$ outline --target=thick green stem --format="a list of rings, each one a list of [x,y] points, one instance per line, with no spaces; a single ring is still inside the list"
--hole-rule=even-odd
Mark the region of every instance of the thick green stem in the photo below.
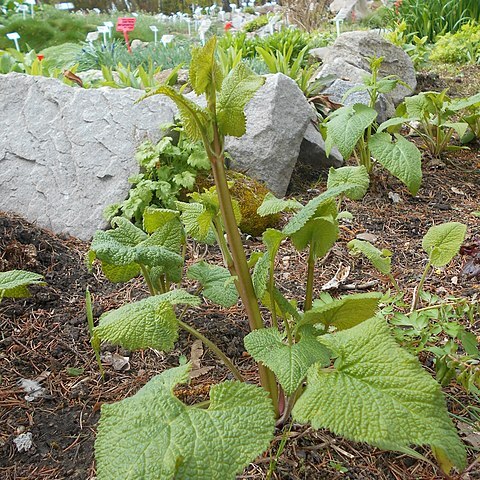
[[[388,274],[390,275],[388,276],[390,281],[394,287],[397,293],[401,293],[400,288],[397,281],[396,280],[392,274]]]
[[[244,378],[239,371],[232,362],[215,344],[194,328],[180,320],[177,320],[178,324],[186,331],[202,341],[208,348],[214,352],[227,367],[238,381],[244,382]]]
[[[314,247],[313,243],[310,247],[308,260],[307,271],[306,298],[305,296],[304,312],[306,312],[312,308],[313,298],[313,286],[314,278],[315,258]]]
[[[149,289],[150,295],[154,296],[155,295],[157,294],[152,281],[148,270],[146,266],[141,264],[140,266],[141,268],[142,274],[146,282]]]
[[[429,270],[431,266],[430,260],[426,266],[424,270],[423,274],[417,287],[412,303],[410,311],[412,312],[416,309],[419,299],[420,293],[423,287],[423,285],[425,281]]]
[[[270,300],[270,302],[272,306],[271,311],[272,321],[272,325],[273,327],[278,329],[278,324],[276,308],[276,304],[274,294],[275,280],[273,272],[274,267],[273,262],[271,262],[269,279],[268,288]]]
[[[217,241],[219,245],[224,261],[225,266],[230,272],[231,276],[236,276],[235,268],[234,265],[233,260],[226,241],[224,235],[223,229],[219,218],[215,217],[213,220],[214,229]]]
[[[215,153],[210,159],[219,201],[222,218],[237,278],[237,288],[247,313],[250,326],[252,331],[257,329],[264,328],[263,321],[254,290],[242,242],[236,222],[224,167],[224,157],[223,150],[217,126],[214,124],[214,139],[212,148]],[[278,393],[276,381],[272,372],[259,363],[259,369],[260,381],[262,385],[270,394],[275,411],[278,412]]]

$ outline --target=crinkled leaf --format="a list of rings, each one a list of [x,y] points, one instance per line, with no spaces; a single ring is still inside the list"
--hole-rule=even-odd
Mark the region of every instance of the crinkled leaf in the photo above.
[[[109,236],[115,240],[123,245],[128,246],[134,246],[138,244],[147,238],[147,234],[137,227],[130,221],[123,217],[114,217],[111,222],[113,229],[108,231]]]
[[[386,168],[389,172],[400,180],[405,184],[412,195],[416,195],[420,186],[422,180],[421,159],[421,154],[415,144],[407,140],[402,136],[398,134],[394,134],[395,139],[393,142],[390,134],[382,132],[374,134],[370,139],[369,144],[372,154],[379,163]]]
[[[113,265],[106,262],[102,262],[101,267],[104,274],[106,278],[115,283],[121,283],[126,282],[139,275],[141,270],[139,265],[137,263],[133,263],[126,265],[118,266],[120,265]]]
[[[381,298],[382,294],[378,292],[357,294],[344,296],[337,300],[327,303],[319,301],[314,301],[313,308],[304,313],[303,317],[297,326],[311,325],[321,323],[328,327],[333,326],[340,330],[349,329],[374,316]]]
[[[255,265],[252,276],[252,281],[257,298],[262,299],[266,291],[269,279],[270,267],[271,264],[270,259],[268,252],[265,252]]]
[[[165,222],[162,226],[159,226],[149,238],[142,242],[141,246],[147,247],[148,246],[154,246],[163,247],[173,252],[179,252],[181,246],[185,240],[185,236],[182,224],[180,218],[179,212],[174,212],[177,214],[170,219],[171,220]]]
[[[290,236],[302,228],[307,222],[309,220],[316,215],[318,209],[324,202],[348,191],[355,187],[355,185],[347,184],[343,184],[336,187],[330,188],[318,196],[311,200],[298,212],[294,215],[283,229],[283,233],[288,236]]]
[[[360,200],[366,193],[368,189],[370,181],[370,177],[364,165],[358,166],[348,166],[335,169],[336,168],[331,167],[328,174],[327,187],[329,189],[344,184],[349,184],[354,185],[350,191],[345,192],[345,196],[353,200]]]
[[[269,191],[265,196],[263,202],[257,210],[258,215],[265,216],[282,212],[296,211],[304,207],[303,205],[295,199],[290,199],[286,200],[277,198]]]
[[[143,215],[143,227],[146,232],[151,234],[161,227],[163,227],[173,220],[179,217],[179,212],[175,210],[167,209],[163,209],[151,206],[145,208]]]
[[[458,252],[463,242],[467,229],[466,225],[456,222],[451,222],[431,227],[423,238],[422,242],[422,246],[429,256],[431,264],[436,267],[441,267],[449,263]]]
[[[333,199],[328,199],[319,206],[314,216],[307,221],[300,229],[291,235],[291,239],[296,249],[300,251],[304,249],[308,246],[314,251],[316,258],[321,258],[328,252],[338,238],[338,223],[336,219],[337,213],[337,208]]]
[[[0,301],[2,297],[17,298],[22,298],[29,297],[30,293],[27,287],[30,285],[45,285],[42,275],[35,273],[22,270],[12,270],[4,272],[0,272]]]
[[[222,88],[217,100],[217,120],[220,132],[224,135],[239,137],[243,136],[246,131],[246,119],[244,111],[246,105],[250,100],[258,89],[264,84],[265,78],[256,74],[248,68],[245,64],[240,62],[231,70],[223,82]]]
[[[185,188],[189,190],[192,189],[195,184],[196,177],[195,176],[192,172],[188,171],[184,171],[182,172],[177,174],[173,176],[173,181],[179,186]]]
[[[188,235],[201,242],[211,244],[215,242],[215,236],[212,224],[212,220],[214,216],[213,212],[205,208],[202,204],[194,202],[190,203],[176,202],[177,207],[181,212],[181,219]]]
[[[98,479],[147,480],[227,480],[231,479],[266,449],[273,438],[275,422],[273,408],[265,391],[257,386],[236,382],[225,382],[212,387],[210,393],[210,404],[208,409],[186,406],[172,394],[175,385],[188,381],[190,364],[165,371],[153,378],[133,396],[111,405],[103,405],[95,446]]]
[[[172,305],[164,300],[159,296],[154,296],[143,300],[125,305],[117,309],[108,312],[100,317],[99,325],[93,329],[93,336],[102,341],[107,341],[131,350],[136,350],[148,348],[154,348],[158,350],[167,351],[171,350],[178,337],[178,325]]]
[[[338,356],[333,369],[322,369],[315,365],[310,368],[307,377],[307,388],[293,409],[293,419],[302,422],[310,422],[314,428],[327,428],[354,441],[363,441],[389,450],[403,450],[411,445],[431,445],[437,452],[441,451],[453,464],[462,469],[466,462],[466,452],[449,417],[440,387],[429,374],[424,371],[418,361],[398,345],[392,337],[385,321],[379,318],[372,318],[353,328],[330,335],[321,336],[318,340]]]
[[[245,347],[250,355],[258,362],[262,363],[274,372],[286,394],[291,395],[298,387],[305,377],[309,367],[315,363],[325,366],[330,365],[330,352],[312,336],[307,335],[303,335],[298,343],[291,345],[285,344],[285,335],[281,333],[275,328],[269,328],[251,331],[244,339]]]
[[[391,252],[387,250],[379,250],[369,242],[355,239],[347,243],[347,246],[350,250],[353,255],[360,253],[366,256],[375,268],[382,273],[387,275],[391,273]]]
[[[238,300],[238,293],[234,283],[234,280],[227,269],[217,265],[210,265],[202,261],[191,266],[188,270],[187,277],[199,281],[203,288],[203,295],[207,298],[216,303],[227,308],[236,304]]]
[[[187,160],[188,164],[197,169],[202,169],[206,170],[210,169],[211,165],[210,166],[210,161],[207,154],[204,149],[196,148],[190,155]]]
[[[332,148],[335,145],[345,159],[349,158],[355,147],[367,128],[374,122],[377,116],[377,112],[373,109],[365,105],[359,104],[345,106],[335,111],[328,117],[327,121],[326,154],[329,155]]]
[[[166,85],[162,85],[154,91],[142,97],[142,99],[155,94],[162,94],[167,96],[173,100],[178,107],[183,127],[188,137],[193,141],[197,141],[201,140],[207,135],[208,129],[209,115],[208,111],[198,105],[194,102],[188,99],[181,94],[177,92],[171,87]]]
[[[189,73],[189,79],[193,89],[197,95],[203,95],[209,88],[212,92],[219,91],[222,85],[223,77],[222,71],[215,58],[216,37],[211,37],[203,47],[196,47],[192,48],[192,56]]]

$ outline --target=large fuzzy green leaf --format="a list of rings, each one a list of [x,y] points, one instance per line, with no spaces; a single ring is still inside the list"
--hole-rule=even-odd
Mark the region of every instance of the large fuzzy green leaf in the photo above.
[[[330,361],[330,352],[312,336],[303,335],[298,343],[291,345],[285,344],[285,335],[281,333],[275,328],[269,328],[251,331],[244,339],[245,347],[250,355],[258,362],[262,363],[274,372],[286,394],[291,395],[298,387],[305,377],[309,367],[315,363],[318,363],[323,366],[329,365]]]
[[[190,480],[233,480],[235,475],[265,450],[273,438],[275,422],[272,404],[265,391],[257,386],[236,382],[225,382],[212,387],[210,393],[210,404],[208,409],[185,405],[172,394],[176,384],[187,382],[190,364],[167,371],[153,378],[133,396],[111,405],[103,405],[95,446],[98,480]]]
[[[234,283],[233,278],[227,269],[217,265],[210,265],[203,261],[201,261],[192,265],[188,270],[187,277],[199,281],[203,288],[203,295],[215,303],[227,308],[236,304],[238,300],[238,293]]]
[[[431,376],[424,371],[418,361],[398,345],[392,337],[385,320],[377,318],[372,318],[353,328],[330,335],[321,336],[318,340],[338,356],[333,369],[322,369],[315,365],[310,368],[307,377],[307,388],[293,409],[293,419],[305,423],[310,422],[314,428],[327,428],[352,440],[366,442],[386,449],[403,451],[411,445],[430,445],[447,471],[449,462],[461,469],[466,465],[465,449],[457,434],[449,417],[440,387]]]
[[[307,221],[301,228],[291,235],[292,242],[296,249],[300,251],[304,249],[308,246],[314,251],[316,258],[321,258],[327,253],[334,244],[338,237],[337,207],[333,199],[329,199],[319,205],[314,216]]]
[[[172,349],[178,336],[178,325],[172,305],[178,303],[194,305],[199,304],[199,299],[181,290],[177,290],[161,295],[153,296],[140,301],[128,304],[106,313],[100,317],[99,324],[93,330],[93,337],[99,341],[107,341],[111,343],[120,345],[127,349],[134,350],[149,348],[154,348],[159,350],[168,351]]]
[[[366,193],[369,187],[370,179],[369,175],[365,166],[361,165],[359,166],[348,166],[335,169],[336,168],[331,167],[328,174],[327,187],[329,189],[340,185],[347,184],[355,185],[351,190],[345,192],[345,196],[353,200],[361,200]]]
[[[312,309],[308,310],[298,324],[299,327],[306,325],[312,325],[321,323],[328,327],[333,326],[340,330],[349,329],[374,316],[382,295],[381,293],[374,292],[370,293],[348,295],[328,303],[324,303],[319,301],[315,301]]]
[[[208,129],[210,115],[208,111],[174,90],[172,87],[166,85],[162,85],[152,92],[141,98],[145,98],[155,94],[162,94],[167,96],[174,101],[178,108],[184,129],[188,137],[193,141],[199,141],[208,138],[209,127]]]
[[[421,154],[415,144],[407,140],[399,134],[394,134],[394,142],[390,134],[383,132],[374,134],[370,139],[369,144],[372,154],[376,160],[392,174],[404,183],[412,195],[416,195],[421,184],[422,179],[421,160]]]
[[[29,297],[30,293],[28,289],[28,285],[45,285],[42,275],[31,272],[20,270],[12,270],[4,272],[0,272],[0,301],[3,297],[16,298],[22,298]]]
[[[349,158],[358,142],[363,135],[365,131],[375,120],[377,116],[377,112],[373,109],[365,105],[360,104],[356,104],[352,106],[345,106],[335,111],[328,117],[327,122],[326,153],[328,156],[333,146],[336,146],[345,159]]]
[[[209,93],[214,94],[215,91],[219,91],[222,85],[223,79],[222,71],[215,58],[216,37],[211,37],[203,47],[194,47],[192,50],[192,56],[189,73],[189,79],[193,89],[197,95],[203,95],[209,89],[213,90]]]
[[[463,224],[456,222],[451,222],[431,227],[423,238],[422,242],[422,246],[429,256],[430,263],[436,267],[441,267],[449,263],[458,252],[464,240],[467,227]]]
[[[280,199],[276,197],[269,191],[265,196],[263,202],[257,210],[258,215],[265,216],[282,212],[296,211],[304,207],[303,205],[295,199]]]
[[[355,239],[347,243],[347,246],[350,250],[353,256],[359,253],[361,253],[366,256],[375,268],[382,273],[387,275],[391,273],[391,257],[392,253],[387,250],[379,250],[369,242]]]
[[[215,242],[215,235],[212,224],[214,213],[210,210],[206,209],[202,204],[195,202],[188,203],[182,202],[176,202],[177,207],[181,212],[181,219],[188,235],[201,242],[211,244]]]
[[[343,184],[336,187],[330,188],[318,196],[311,200],[298,212],[294,215],[283,229],[283,233],[288,236],[290,236],[298,231],[312,218],[316,215],[319,207],[328,200],[336,197],[350,190],[356,186],[352,184]]]
[[[244,111],[246,105],[250,100],[258,89],[262,86],[265,81],[264,77],[259,76],[252,71],[243,63],[238,63],[229,73],[223,83],[222,88],[217,100],[217,120],[220,132],[224,135],[239,137],[243,136],[246,131],[246,119]]]

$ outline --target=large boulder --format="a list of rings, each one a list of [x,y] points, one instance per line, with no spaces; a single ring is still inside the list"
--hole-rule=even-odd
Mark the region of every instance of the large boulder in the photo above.
[[[390,93],[385,94],[386,98],[396,106],[407,96],[412,94],[416,86],[416,75],[411,59],[401,48],[394,45],[376,33],[369,31],[355,31],[341,34],[331,47],[316,50],[311,52],[322,61],[323,65],[315,77],[316,79],[333,75],[337,78],[355,84],[361,83],[362,76],[371,72],[369,63],[372,57],[384,57],[379,73],[381,78],[390,75],[397,75],[408,87],[400,84]]]
[[[0,210],[16,212],[29,220],[58,233],[64,233],[88,240],[97,229],[107,227],[101,213],[106,206],[125,199],[130,188],[127,178],[140,170],[134,156],[138,144],[149,136],[155,142],[161,135],[158,125],[174,120],[174,106],[169,100],[160,96],[135,104],[142,92],[132,89],[90,89],[72,88],[55,79],[11,73],[0,77],[0,102],[2,109],[0,120]]]
[[[311,163],[316,159],[316,166],[326,168],[337,163],[337,159],[332,160],[317,152],[320,148],[317,135],[314,141],[303,140],[314,115],[312,108],[295,82],[291,78],[280,73],[272,75],[268,75],[265,84],[258,90],[253,98],[246,107],[247,131],[243,137],[239,138],[227,137],[225,147],[233,159],[232,167],[266,183],[267,187],[276,195],[280,197],[285,195],[292,173],[297,161]],[[304,147],[300,156],[302,142]],[[310,140],[314,133],[310,131]]]

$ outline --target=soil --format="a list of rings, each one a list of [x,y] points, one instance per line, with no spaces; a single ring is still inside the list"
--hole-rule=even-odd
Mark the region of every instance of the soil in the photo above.
[[[137,279],[118,286],[108,282],[96,266],[90,273],[84,262],[89,245],[76,239],[60,237],[11,214],[0,213],[0,270],[25,269],[45,275],[46,286],[31,287],[32,298],[2,301],[0,307],[0,478],[7,480],[40,479],[86,480],[95,478],[93,444],[101,403],[117,401],[133,394],[154,375],[179,364],[182,357],[190,358],[192,338],[182,333],[174,351],[165,354],[156,351],[130,352],[107,345],[102,351],[129,357],[129,364],[121,371],[106,365],[106,377],[102,380],[90,345],[85,313],[85,291],[88,286],[93,297],[95,320],[104,312],[149,294]],[[426,158],[423,165],[423,183],[418,195],[412,198],[401,184],[383,171],[376,171],[373,186],[362,201],[345,201],[344,208],[353,214],[353,221],[342,224],[340,240],[316,269],[316,292],[333,277],[340,265],[351,267],[347,287],[329,291],[333,295],[390,288],[388,284],[367,262],[349,255],[345,244],[362,232],[374,235],[377,248],[387,248],[393,252],[394,276],[409,300],[426,262],[420,240],[431,225],[457,220],[468,225],[467,242],[480,234],[480,221],[472,212],[479,212],[480,152],[477,144],[470,150],[445,156],[441,161]],[[278,431],[271,449],[249,466],[238,478],[264,479],[273,461],[277,462],[271,479],[434,479],[443,477],[434,465],[405,455],[384,451],[340,438],[325,430],[317,431],[293,423],[285,449],[279,449],[283,432]],[[249,329],[241,304],[227,310],[205,303],[192,309],[185,319],[221,347],[250,381],[256,380],[252,362],[244,350],[242,339]],[[477,302],[480,295],[479,278],[468,279],[460,275],[464,259],[458,255],[446,268],[430,272],[425,288],[442,297],[451,295]],[[278,282],[288,298],[303,298],[306,258],[285,245],[281,248],[278,265]],[[210,385],[230,377],[228,370],[205,348],[201,366],[215,367],[175,392],[186,404],[206,400]],[[478,417],[472,421],[472,410],[480,407],[480,399],[453,382],[447,389],[450,411],[465,423],[480,422]],[[290,192],[304,203],[325,189],[324,180],[306,186],[304,172],[297,172]],[[451,478],[480,479],[479,444],[475,448],[467,442],[470,463],[466,471]],[[213,262],[220,260],[217,248],[189,244],[187,256],[189,262],[202,255]],[[37,380],[45,390],[40,398],[28,402],[18,382],[22,379]],[[25,431],[32,434],[33,448],[19,453],[12,440]],[[259,239],[247,237],[244,243],[250,251],[261,248]],[[480,335],[480,317],[466,327],[476,335]],[[432,370],[431,358],[423,357],[425,368]],[[184,287],[193,292],[196,285],[186,283]],[[418,450],[429,458],[427,451]]]

